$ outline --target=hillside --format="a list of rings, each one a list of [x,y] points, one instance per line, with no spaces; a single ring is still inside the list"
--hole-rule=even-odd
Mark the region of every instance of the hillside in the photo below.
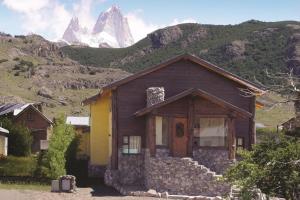
[[[84,99],[96,93],[100,87],[113,81],[129,75],[130,74],[119,69],[99,68],[89,67],[81,65],[65,56],[59,49],[59,44],[50,42],[41,37],[36,35],[24,36],[17,36],[13,37],[7,34],[0,33],[0,103],[15,102],[42,102],[44,110],[47,116],[51,118],[57,116],[61,113],[69,115],[88,115],[88,107],[81,106],[80,102]]]
[[[62,51],[71,58],[82,64],[97,67],[103,67],[118,68],[130,72],[135,72],[158,63],[173,56],[187,52],[198,56],[245,78],[253,81],[255,78],[266,85],[271,82],[265,75],[265,68],[272,72],[281,72],[286,71],[290,68],[295,68],[295,72],[300,74],[300,22],[291,21],[275,22],[263,22],[251,20],[237,25],[211,25],[189,24],[182,24],[158,30],[150,34],[145,38],[129,48],[110,49],[69,46],[62,48]]]

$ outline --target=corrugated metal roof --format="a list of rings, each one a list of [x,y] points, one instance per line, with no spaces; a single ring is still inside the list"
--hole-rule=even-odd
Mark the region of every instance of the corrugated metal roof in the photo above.
[[[80,117],[68,116],[66,120],[66,123],[69,124],[77,126],[89,126],[89,122],[90,118],[88,117]]]
[[[8,104],[4,104],[0,105],[0,116],[3,115],[10,113],[13,113],[14,116],[18,115],[21,112],[27,107],[30,105],[34,104],[32,103],[24,104],[20,104],[14,103],[16,104],[10,103]]]

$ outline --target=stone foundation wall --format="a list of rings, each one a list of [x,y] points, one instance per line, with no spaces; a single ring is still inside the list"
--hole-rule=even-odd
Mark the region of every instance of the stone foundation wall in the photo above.
[[[97,165],[93,165],[89,164],[88,167],[88,176],[91,177],[102,177],[100,178],[104,177],[104,174],[106,170],[106,166]]]
[[[228,152],[227,150],[219,149],[194,149],[193,152],[193,159],[196,161],[198,161],[198,163],[207,167],[218,174],[223,174],[225,171],[234,161],[228,159]]]
[[[153,189],[159,192],[167,192],[171,194],[186,195],[195,195],[218,196],[222,196],[230,193],[230,186],[224,183],[216,180],[221,177],[217,175],[204,166],[203,165],[199,165],[197,161],[194,161],[190,158],[162,157],[150,157],[149,152],[145,152],[145,187],[148,189]]]
[[[144,180],[144,151],[143,151],[139,154],[131,154],[127,155],[122,153],[120,149],[119,151],[118,164],[118,169],[119,183],[123,185],[123,184],[130,185],[139,185],[143,184]]]

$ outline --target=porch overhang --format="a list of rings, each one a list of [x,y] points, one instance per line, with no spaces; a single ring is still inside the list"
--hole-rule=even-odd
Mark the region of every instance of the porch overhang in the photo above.
[[[150,113],[154,110],[174,102],[185,97],[190,95],[193,96],[198,96],[210,101],[224,108],[231,110],[235,114],[243,118],[251,118],[252,114],[249,112],[230,103],[213,95],[206,92],[200,89],[192,88],[190,88],[161,102],[145,108],[138,110],[134,115],[138,117],[143,116]]]

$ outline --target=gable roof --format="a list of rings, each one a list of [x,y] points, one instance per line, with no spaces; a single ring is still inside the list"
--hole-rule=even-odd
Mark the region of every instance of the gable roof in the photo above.
[[[22,110],[30,104],[22,104],[14,103],[10,103],[8,104],[4,104],[0,105],[0,116],[3,115],[10,113],[14,113],[15,110],[19,110],[22,109]]]
[[[169,65],[178,61],[183,60],[188,60],[197,64],[202,67],[206,68],[206,69],[218,74],[243,86],[244,86],[253,92],[257,94],[261,94],[265,93],[265,91],[249,81],[248,81],[221,68],[211,63],[193,55],[189,54],[184,54],[175,57],[171,59],[152,67],[143,70],[139,72],[120,80],[107,85],[103,87],[102,88],[99,93],[83,101],[82,104],[86,105],[96,100],[101,96],[103,92],[110,90],[112,90],[126,83],[153,72],[168,66]]]
[[[229,109],[235,112],[239,115],[243,117],[251,117],[252,115],[251,113],[228,102],[215,96],[204,91],[200,89],[191,88],[189,89],[184,91],[165,100],[161,102],[137,111],[134,115],[137,116],[142,116],[149,113],[153,110],[161,107],[176,101],[189,95],[195,95],[201,97],[210,101],[224,108],[225,108]]]
[[[54,123],[41,112],[35,107],[34,108],[33,104],[29,104],[28,106],[24,108],[21,112],[18,112],[18,113],[15,117],[16,120],[20,115],[21,117],[22,113],[26,112],[27,110],[32,109],[36,112],[44,119],[50,124]]]

